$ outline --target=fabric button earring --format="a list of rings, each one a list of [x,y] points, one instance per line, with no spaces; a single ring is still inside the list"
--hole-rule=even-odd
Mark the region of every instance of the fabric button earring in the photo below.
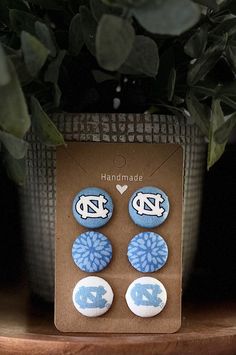
[[[170,206],[168,197],[165,192],[156,187],[143,187],[135,192],[131,197],[129,203],[129,212],[130,216],[134,223],[141,227],[148,228],[153,228],[157,227],[163,223],[167,219],[169,212]]]
[[[78,282],[74,288],[72,298],[73,303],[75,307],[79,312],[85,316],[90,317],[97,317],[102,315],[108,311],[112,304],[114,295],[111,287],[107,281],[102,278],[94,276],[90,276],[82,279]]]
[[[152,317],[158,315],[162,311],[165,306],[167,302],[167,293],[165,288],[163,284],[158,280],[152,277],[142,277],[133,281],[128,288],[126,294],[126,301],[129,308],[134,314],[140,317],[146,318],[147,317]]]
[[[159,235],[155,233],[151,232],[144,232],[135,236],[130,242],[128,246],[128,250],[127,254],[129,261],[134,268],[139,271],[145,273],[158,271],[160,269],[166,264],[168,257],[168,247],[164,239]]]
[[[110,262],[112,258],[112,246],[110,240],[104,235],[95,231],[88,231],[83,233],[77,237],[73,244],[72,249],[72,257],[75,263],[79,268],[81,270],[87,272],[98,272],[102,270],[107,267]]]
[[[78,193],[74,199],[73,204],[72,211],[73,209],[73,214],[77,222],[84,227],[92,229],[99,228],[103,226],[108,223],[112,216],[113,212],[113,202],[109,194],[105,191],[99,188],[95,187],[89,187],[82,190]]]

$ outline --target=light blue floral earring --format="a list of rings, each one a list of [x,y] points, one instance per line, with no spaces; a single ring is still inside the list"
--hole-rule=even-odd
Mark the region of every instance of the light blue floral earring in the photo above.
[[[165,241],[160,235],[153,232],[142,232],[134,237],[130,242],[128,246],[128,251],[127,253],[128,259],[132,266],[137,270],[144,273],[154,272],[162,268],[166,264],[168,257],[168,247]]]
[[[72,248],[72,257],[75,263],[81,270],[89,273],[94,272],[98,272],[102,270],[107,267],[110,262],[112,258],[112,246],[110,240],[103,234],[96,231],[88,231],[79,235],[74,242]]]

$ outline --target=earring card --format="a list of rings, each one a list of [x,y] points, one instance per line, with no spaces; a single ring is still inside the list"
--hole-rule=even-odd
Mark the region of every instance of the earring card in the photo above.
[[[174,333],[181,327],[181,298],[182,262],[181,258],[182,248],[182,213],[183,191],[183,151],[181,145],[171,144],[101,143],[81,143],[75,142],[57,149],[56,170],[56,232],[55,245],[56,249],[55,274],[55,325],[61,332],[108,333]],[[72,213],[72,206],[75,196],[85,187],[97,187],[103,189],[111,196],[114,206],[113,216],[107,224],[97,230],[109,238],[112,244],[113,252],[112,262],[106,268],[97,273],[86,273],[77,267],[72,258],[72,247],[75,240],[80,234],[88,230],[77,222]],[[135,191],[146,186],[151,186],[159,188],[167,194],[170,202],[170,209],[168,217],[161,225],[152,229],[143,228],[135,225],[129,215],[128,208],[130,198]],[[141,273],[132,267],[127,257],[128,244],[135,235],[147,231],[152,231],[162,236],[168,245],[168,258],[166,263],[159,271],[148,273]],[[165,286],[167,293],[167,302],[165,307],[158,315],[148,318],[142,318],[132,313],[128,307],[125,298],[126,291],[133,281],[144,276],[155,277]],[[110,285],[114,293],[114,299],[111,307],[107,313],[95,318],[87,317],[78,312],[73,303],[72,296],[75,285],[83,278],[95,275],[106,280]]]

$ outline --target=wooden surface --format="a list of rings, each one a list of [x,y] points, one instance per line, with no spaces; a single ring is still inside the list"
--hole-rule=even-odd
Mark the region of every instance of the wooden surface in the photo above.
[[[203,355],[236,355],[236,302],[183,304],[183,325],[179,333],[168,335],[161,334],[157,335],[77,335],[73,334],[69,335],[61,334],[56,330],[53,324],[53,310],[52,306],[30,300],[24,286],[19,288],[0,291],[0,354],[8,355],[33,355],[37,354],[64,355],[80,354],[85,355],[89,354],[94,355],[129,355],[156,355],[171,354],[186,355],[190,354]]]

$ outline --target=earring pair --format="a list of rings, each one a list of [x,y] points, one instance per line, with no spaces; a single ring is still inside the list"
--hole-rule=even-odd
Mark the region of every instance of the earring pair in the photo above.
[[[151,317],[155,316],[161,312],[165,306],[167,301],[167,292],[164,285],[158,279],[151,277],[142,277],[133,281],[128,288],[125,295],[126,302],[131,312],[140,317]],[[75,286],[73,291],[72,300],[75,307],[82,315],[89,317],[97,317],[106,313],[112,306],[114,295],[113,291],[109,283],[102,278],[95,276],[90,276],[80,280]]]
[[[137,225],[144,228],[153,228],[157,227],[167,219],[169,212],[169,199],[165,192],[156,187],[143,187],[134,192],[130,198],[128,208],[131,219]],[[73,214],[78,223],[84,227],[91,229],[101,228],[109,222],[113,214],[114,205],[111,197],[105,190],[95,187],[89,187],[80,191],[76,196],[73,202]]]
[[[109,239],[101,233],[94,231],[88,231],[79,235],[74,242],[72,248],[72,257],[75,263],[80,270],[90,273],[99,272],[106,268],[112,260],[112,245]],[[138,271],[144,273],[159,271],[166,263],[168,258],[168,247],[166,242],[160,235],[153,232],[143,232],[133,237],[128,246],[127,253],[128,259],[131,265]]]

